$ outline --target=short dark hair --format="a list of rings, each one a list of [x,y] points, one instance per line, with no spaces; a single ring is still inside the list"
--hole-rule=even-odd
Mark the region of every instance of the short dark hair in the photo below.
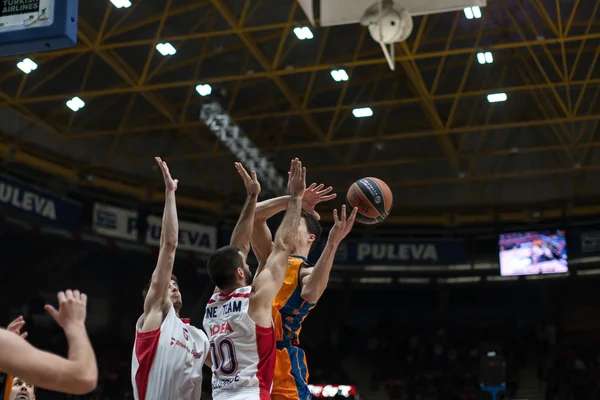
[[[150,278],[150,279],[144,288],[142,292],[142,295],[144,299],[145,299],[149,290],[152,280],[152,278]],[[176,281],[174,282],[178,284],[178,280],[177,277],[173,274],[171,276],[171,280]]]
[[[307,228],[308,234],[315,234],[315,240],[312,245],[311,250],[318,242],[322,233],[322,228],[319,222],[313,215],[303,210],[301,216],[305,221]]]
[[[237,268],[243,268],[244,264],[244,260],[240,254],[240,250],[237,246],[229,245],[220,248],[213,253],[210,257],[207,264],[208,275],[214,284],[221,290],[231,288],[235,283]]]

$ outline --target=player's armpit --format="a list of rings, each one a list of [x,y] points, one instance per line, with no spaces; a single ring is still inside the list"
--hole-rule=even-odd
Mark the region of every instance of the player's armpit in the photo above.
[[[254,229],[251,240],[251,245],[252,249],[260,264],[264,264],[272,250],[273,247],[272,234],[267,224],[266,219],[262,221],[255,221]]]
[[[18,376],[35,386],[50,390],[66,393],[80,395],[88,393],[95,389],[97,382],[97,370],[94,359],[81,362],[69,360],[35,348],[18,336],[5,330],[0,330],[0,371],[14,376]],[[95,365],[86,365],[91,363]]]

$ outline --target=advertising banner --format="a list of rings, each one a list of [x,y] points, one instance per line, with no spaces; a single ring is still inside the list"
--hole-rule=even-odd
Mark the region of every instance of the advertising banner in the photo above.
[[[95,203],[93,213],[93,227],[94,231],[102,235],[122,239],[133,240],[137,240],[138,234],[137,225],[138,215],[137,211],[130,210],[98,203]]]
[[[26,214],[60,226],[66,229],[73,230],[79,230],[81,226],[82,213],[82,209],[81,205],[73,201],[61,198],[48,193],[40,189],[32,187],[26,184],[11,178],[0,176],[0,203],[7,208],[22,214]]]
[[[179,221],[179,249],[201,253],[210,254],[217,249],[217,231],[216,227],[183,221]],[[146,235],[146,243],[151,245],[158,246],[160,242],[162,219],[156,216],[150,216],[147,218],[148,228]]]

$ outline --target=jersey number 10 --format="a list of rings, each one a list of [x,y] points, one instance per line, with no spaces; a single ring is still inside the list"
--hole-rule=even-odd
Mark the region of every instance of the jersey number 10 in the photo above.
[[[224,375],[229,376],[233,375],[237,372],[238,366],[234,344],[229,338],[224,338],[217,342],[218,343],[212,342],[210,343],[212,363],[213,363],[213,371],[219,371]]]

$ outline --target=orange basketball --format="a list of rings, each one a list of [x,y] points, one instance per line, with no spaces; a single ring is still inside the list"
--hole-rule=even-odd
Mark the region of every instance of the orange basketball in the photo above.
[[[393,196],[389,187],[386,183],[379,179],[370,177],[360,179],[353,184],[347,192],[346,203],[350,209],[356,207],[359,209],[355,220],[363,224],[375,224],[383,221],[389,214],[391,210],[393,202]]]

